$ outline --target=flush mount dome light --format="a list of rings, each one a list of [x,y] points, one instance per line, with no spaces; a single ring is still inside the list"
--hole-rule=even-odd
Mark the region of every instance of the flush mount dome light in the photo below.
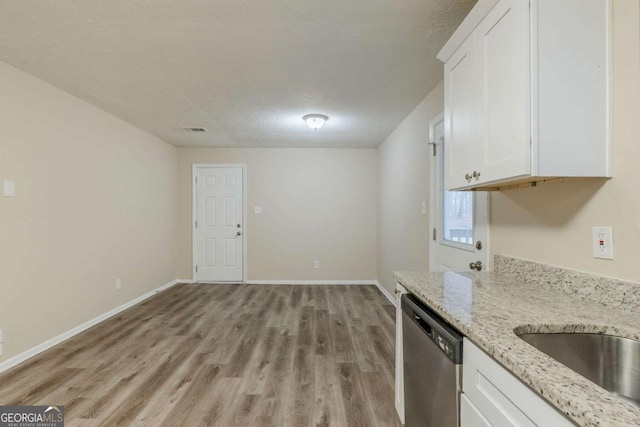
[[[303,115],[303,119],[306,123],[308,127],[314,130],[320,129],[325,123],[328,119],[328,116],[321,114],[308,114],[304,116]]]

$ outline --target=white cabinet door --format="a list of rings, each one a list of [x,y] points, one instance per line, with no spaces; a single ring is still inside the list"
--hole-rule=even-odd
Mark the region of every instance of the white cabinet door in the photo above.
[[[475,61],[476,52],[473,37],[469,37],[445,65],[445,141],[445,184],[447,188],[467,186],[466,176],[470,173],[482,153],[482,148],[478,143],[478,117],[480,106],[478,99],[479,88],[477,78],[477,67]]]
[[[510,177],[526,176],[531,173],[530,118],[530,93],[529,2],[521,0],[501,0],[483,20],[474,33],[478,57],[477,80],[480,86],[482,104],[479,114],[479,121],[481,144],[483,151],[472,170],[474,183],[488,182]]]
[[[500,427],[569,427],[573,424],[545,400],[525,385],[512,374],[465,337],[464,341],[463,378],[463,393],[488,422],[491,426]]]
[[[491,425],[482,415],[469,400],[464,393],[461,394],[460,421],[460,427],[492,427]]]

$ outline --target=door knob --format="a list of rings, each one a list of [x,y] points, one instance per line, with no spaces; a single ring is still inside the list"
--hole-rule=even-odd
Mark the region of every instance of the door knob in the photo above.
[[[241,228],[241,224],[237,224],[237,228]]]
[[[472,270],[474,270],[481,271],[483,266],[481,261],[475,261],[477,262],[472,262],[469,264],[469,268]]]
[[[241,236],[242,234],[239,230],[237,233],[237,236]]]

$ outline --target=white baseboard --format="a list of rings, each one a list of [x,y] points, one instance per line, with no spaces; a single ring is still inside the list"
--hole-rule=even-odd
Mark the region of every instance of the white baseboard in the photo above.
[[[190,284],[197,283],[194,280],[190,279],[176,279],[175,282],[177,283]]]
[[[214,281],[192,281],[188,283],[207,285],[240,285],[247,284],[244,282],[238,282]]]
[[[247,280],[246,284],[275,285],[376,285],[377,281],[375,280]]]
[[[396,306],[396,300],[392,294],[385,288],[382,285],[379,281],[376,281],[375,283],[377,287],[384,296],[395,306]]]
[[[181,280],[174,280],[168,283],[142,295],[126,303],[96,317],[78,326],[25,351],[1,363],[0,364],[0,373],[12,368],[30,358],[35,356],[68,339],[105,320],[153,296],[158,293],[167,289],[179,283],[185,283],[189,281]]]

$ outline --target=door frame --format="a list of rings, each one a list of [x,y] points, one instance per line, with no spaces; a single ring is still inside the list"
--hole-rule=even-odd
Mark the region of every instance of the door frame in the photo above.
[[[435,186],[436,156],[433,155],[433,144],[438,148],[438,144],[435,138],[435,126],[439,123],[445,121],[444,111],[442,111],[432,119],[429,122],[429,144],[428,148],[429,166],[429,187],[429,221],[428,236],[427,236],[429,243],[429,271],[435,271],[436,265],[436,259],[435,257],[437,240],[434,240],[432,235],[434,228],[437,230],[435,222],[436,216],[436,195],[434,190]],[[444,149],[444,147],[439,148]]]
[[[238,282],[223,282],[226,283],[247,283],[247,277],[248,268],[247,251],[248,215],[247,202],[247,164],[217,163],[192,163],[192,177],[191,181],[192,187],[192,222],[191,226],[192,232],[192,276],[194,283],[212,283],[214,282],[200,281],[197,280],[196,266],[197,260],[197,251],[196,228],[195,226],[197,218],[197,191],[196,178],[198,168],[241,168],[243,181],[242,194],[243,212],[242,211],[243,224],[242,233],[243,255],[242,281]]]
[[[441,122],[445,123],[445,113],[442,111],[429,121],[429,144],[428,148],[429,166],[429,170],[428,174],[429,182],[428,186],[429,192],[429,227],[428,231],[429,251],[429,271],[436,271],[436,257],[437,245],[440,237],[442,225],[435,223],[436,217],[436,191],[434,191],[436,179],[436,163],[437,157],[433,155],[433,144],[437,149],[444,150],[444,147],[435,140],[435,126]],[[490,232],[489,223],[490,207],[488,194],[486,196],[485,222],[483,225],[486,231],[486,237],[483,243],[483,249],[485,249],[485,259],[483,259],[484,271],[489,271],[492,266],[490,259]],[[435,241],[432,234],[434,229],[440,230]],[[480,193],[475,193],[477,197]],[[474,221],[476,220],[474,212]],[[474,228],[477,226],[474,222]],[[442,184],[444,187],[444,180]]]

